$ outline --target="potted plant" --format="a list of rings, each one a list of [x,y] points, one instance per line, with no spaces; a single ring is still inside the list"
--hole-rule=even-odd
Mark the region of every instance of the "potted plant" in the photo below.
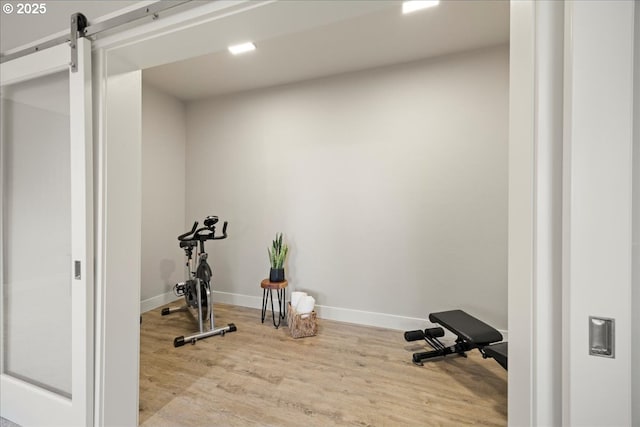
[[[269,280],[272,282],[283,282],[285,279],[284,268],[284,264],[288,251],[288,246],[283,243],[283,237],[282,233],[276,234],[276,239],[272,241],[272,247],[268,249],[269,258],[271,266]]]

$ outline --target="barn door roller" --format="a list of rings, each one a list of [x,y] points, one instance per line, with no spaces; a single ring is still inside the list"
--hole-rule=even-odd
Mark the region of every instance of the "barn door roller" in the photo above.
[[[77,62],[78,58],[77,45],[77,41],[78,37],[85,37],[85,29],[87,26],[87,20],[85,16],[81,13],[75,13],[71,15],[70,28],[70,38],[71,58],[70,65],[72,73],[77,71]]]

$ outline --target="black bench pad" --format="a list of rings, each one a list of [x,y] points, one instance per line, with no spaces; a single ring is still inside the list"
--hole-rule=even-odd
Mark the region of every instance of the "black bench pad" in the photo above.
[[[499,343],[490,345],[483,348],[483,349],[487,356],[492,358],[496,360],[504,369],[508,369],[507,365],[508,355],[508,342],[501,342]]]
[[[478,319],[461,310],[452,310],[436,313],[430,313],[429,320],[434,323],[438,323],[458,336],[475,345],[481,347],[503,340],[503,336],[499,331]]]

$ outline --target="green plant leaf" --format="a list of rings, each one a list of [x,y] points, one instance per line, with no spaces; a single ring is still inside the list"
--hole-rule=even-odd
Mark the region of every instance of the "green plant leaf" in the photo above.
[[[271,268],[280,269],[284,267],[284,263],[288,252],[288,246],[283,243],[283,233],[279,232],[281,233],[276,233],[276,237],[274,241],[273,239],[271,248],[268,248],[268,252]]]

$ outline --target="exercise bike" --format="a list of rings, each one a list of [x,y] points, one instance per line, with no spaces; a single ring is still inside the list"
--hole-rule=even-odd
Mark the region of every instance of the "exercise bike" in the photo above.
[[[182,307],[166,308],[162,310],[162,316],[181,311],[190,311],[198,323],[199,333],[189,336],[179,336],[174,339],[174,347],[179,347],[187,343],[195,344],[198,340],[217,335],[224,335],[228,332],[232,332],[237,330],[233,322],[222,328],[215,329],[211,285],[212,270],[207,261],[208,255],[205,250],[205,241],[227,239],[227,221],[224,222],[221,236],[215,236],[215,225],[218,221],[218,216],[207,216],[204,220],[204,227],[198,229],[198,221],[194,222],[191,230],[178,236],[179,246],[185,251],[186,261],[185,267],[186,275],[186,281],[175,284],[174,293],[178,296],[184,296],[186,304]],[[204,330],[207,319],[209,324],[208,329]],[[197,259],[197,267],[193,269]]]

